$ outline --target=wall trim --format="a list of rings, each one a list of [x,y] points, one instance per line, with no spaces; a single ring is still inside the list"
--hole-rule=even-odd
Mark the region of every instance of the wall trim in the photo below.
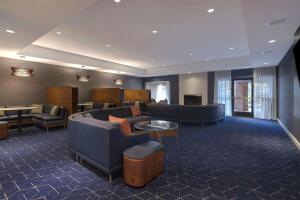
[[[299,151],[300,149],[300,143],[294,136],[286,127],[281,121],[282,120],[278,119],[277,120],[279,124],[284,130],[287,134],[298,149]]]

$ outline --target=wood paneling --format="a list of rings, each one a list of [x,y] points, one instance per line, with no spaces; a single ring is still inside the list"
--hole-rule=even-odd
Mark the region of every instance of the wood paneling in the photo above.
[[[156,152],[152,154],[141,160],[137,160],[129,158],[125,156],[123,158],[123,176],[125,183],[131,186],[136,187],[141,187],[151,180],[156,176],[160,174],[163,170],[164,151],[162,150]]]
[[[62,106],[63,107],[68,110],[68,114],[70,115],[77,112],[78,96],[78,88],[66,86],[62,86],[58,87],[47,87],[46,90],[47,102],[52,105]]]
[[[4,139],[7,138],[8,134],[8,123],[4,122],[0,123],[0,139]]]
[[[121,106],[122,92],[120,88],[95,88],[91,90],[91,101],[95,102],[104,103],[113,103],[117,106]]]
[[[151,91],[149,90],[139,90],[125,89],[124,94],[124,101],[141,101],[146,103],[150,103],[151,99]]]

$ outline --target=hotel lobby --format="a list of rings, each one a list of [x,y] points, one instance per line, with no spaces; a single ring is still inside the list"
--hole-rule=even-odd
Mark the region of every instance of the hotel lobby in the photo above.
[[[300,200],[300,0],[228,0],[83,0],[0,0],[0,200],[75,200],[79,199],[122,200],[295,200]]]

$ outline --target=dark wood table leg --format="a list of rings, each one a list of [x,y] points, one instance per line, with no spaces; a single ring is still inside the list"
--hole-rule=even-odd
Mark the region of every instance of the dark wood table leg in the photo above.
[[[18,110],[18,132],[21,133],[22,131],[22,111],[20,110]]]

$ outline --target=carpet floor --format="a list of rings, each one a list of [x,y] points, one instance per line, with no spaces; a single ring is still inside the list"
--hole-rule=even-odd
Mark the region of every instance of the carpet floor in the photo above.
[[[11,135],[8,139],[0,141],[0,199],[18,199],[22,200],[35,199],[108,199],[112,200],[125,199],[164,199],[168,200],[181,199],[191,200],[196,199],[213,200],[211,199],[252,200],[260,199],[269,200],[300,200],[300,153],[280,126],[275,122],[243,118],[229,117],[217,125],[199,127],[195,126],[181,126],[179,145],[174,138],[164,138],[163,142],[165,146],[165,164],[163,173],[142,188],[132,188],[125,185],[121,178],[115,178],[110,184],[105,175],[87,164],[80,165],[74,161],[68,151],[66,130],[54,130],[47,133],[33,127],[25,129],[24,133],[16,135]]]

